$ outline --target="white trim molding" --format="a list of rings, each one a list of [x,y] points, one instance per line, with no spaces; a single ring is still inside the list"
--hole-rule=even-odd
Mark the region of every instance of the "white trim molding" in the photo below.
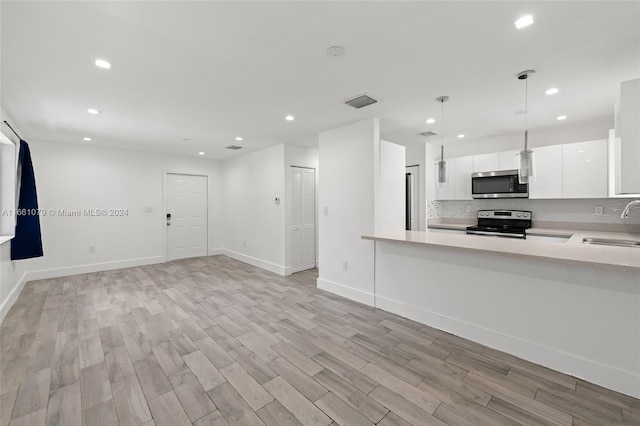
[[[234,259],[266,270],[277,274],[282,276],[286,276],[287,269],[284,265],[280,265],[267,261],[246,255],[232,250],[226,249],[222,249],[222,254]]]
[[[321,278],[317,278],[317,288],[323,290],[330,292],[335,294],[370,306],[374,306],[374,294],[350,287],[328,280]]]

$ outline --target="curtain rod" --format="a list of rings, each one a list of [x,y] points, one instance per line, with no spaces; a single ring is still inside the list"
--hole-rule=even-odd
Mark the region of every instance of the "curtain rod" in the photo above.
[[[3,120],[4,124],[8,126],[11,131],[20,139],[18,140],[22,140],[22,139],[18,134],[6,120]]]

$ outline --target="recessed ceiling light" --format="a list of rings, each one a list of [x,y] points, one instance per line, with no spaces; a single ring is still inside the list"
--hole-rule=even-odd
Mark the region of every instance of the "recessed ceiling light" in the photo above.
[[[579,150],[578,153],[584,153],[584,150]]]
[[[466,136],[463,134],[459,134],[458,133],[457,138],[463,138]]]
[[[559,121],[567,119],[567,116],[565,115],[561,115],[555,118]]]
[[[205,152],[198,152],[198,155],[202,156],[205,155]]]
[[[329,56],[336,57],[344,56],[345,50],[342,46],[330,46],[326,51],[326,52]]]
[[[96,59],[95,61],[95,65],[100,68],[106,69],[110,69],[111,68],[111,64],[107,61],[103,59]]]
[[[557,88],[550,88],[545,91],[546,96],[547,95],[553,95],[558,93],[559,91],[559,89]]]
[[[96,109],[92,108],[90,108],[86,111],[90,114],[96,115],[100,113],[100,111]]]
[[[287,115],[285,118],[285,120],[290,121],[296,120],[295,119],[295,117],[291,115]]]
[[[238,141],[242,141],[243,139],[244,138],[237,136],[239,137],[235,137],[235,140]]]
[[[435,119],[431,118],[427,119],[426,122],[427,124],[431,124],[435,123]]]
[[[530,15],[526,15],[521,17],[516,21],[515,20],[515,25],[517,29],[521,29],[530,25],[534,23],[533,17]]]
[[[89,137],[84,137],[83,140],[89,142],[93,140]]]

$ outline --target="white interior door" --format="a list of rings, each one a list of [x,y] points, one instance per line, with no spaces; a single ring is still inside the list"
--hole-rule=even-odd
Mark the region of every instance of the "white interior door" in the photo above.
[[[167,243],[167,255],[169,260],[203,256],[207,254],[208,229],[207,222],[208,199],[207,194],[207,176],[172,174],[167,174],[165,199],[166,203]]]
[[[418,224],[419,208],[419,166],[415,166],[410,166],[406,167],[406,200],[405,198],[406,206],[405,208],[406,212],[406,230],[418,230],[419,228]]]
[[[292,226],[291,230],[292,264],[292,273],[316,267],[315,265],[315,170],[308,168],[291,167],[291,212]]]

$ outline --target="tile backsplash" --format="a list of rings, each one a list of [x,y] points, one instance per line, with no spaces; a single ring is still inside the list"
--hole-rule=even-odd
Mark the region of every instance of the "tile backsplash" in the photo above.
[[[640,224],[640,208],[632,208],[627,219],[620,219],[621,212],[631,199],[618,199],[607,198],[603,199],[559,199],[555,200],[525,199],[460,200],[452,201],[428,201],[427,206],[427,218],[476,219],[478,210],[489,209],[516,209],[532,211],[534,224],[538,221],[553,222],[575,222],[613,224]],[[604,215],[600,216],[594,214],[594,207],[598,205],[604,206]],[[470,212],[466,212],[466,207],[470,205]]]

